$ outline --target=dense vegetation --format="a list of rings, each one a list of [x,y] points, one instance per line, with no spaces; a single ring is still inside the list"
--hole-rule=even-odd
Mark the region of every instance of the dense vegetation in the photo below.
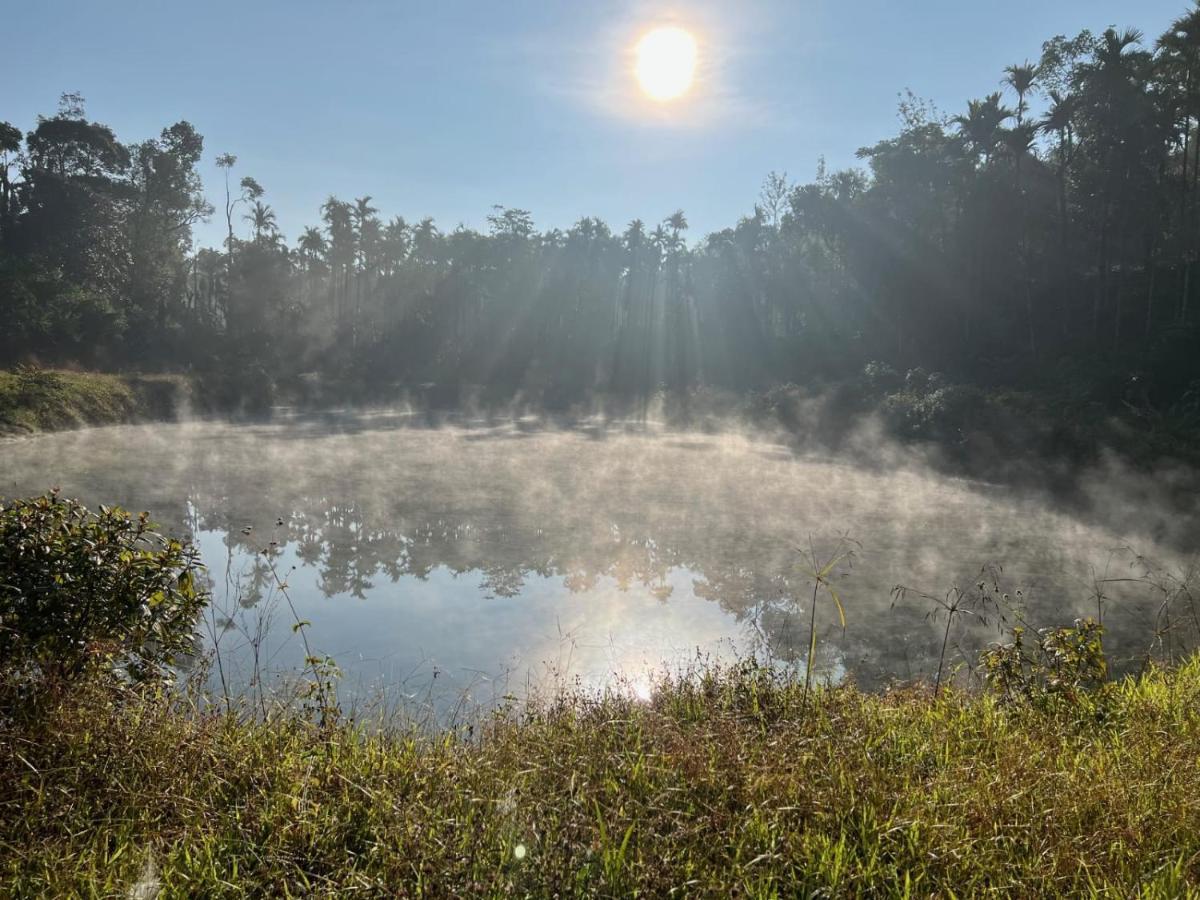
[[[89,121],[77,94],[24,135],[12,124],[0,129],[0,361],[237,371],[247,389],[312,371],[349,382],[454,391],[470,384],[552,405],[600,393],[635,397],[708,385],[736,391],[843,379],[873,361],[902,373],[915,368],[946,373],[950,381],[1064,391],[1076,409],[1195,419],[1200,410],[1200,354],[1196,353],[1197,246],[1200,232],[1200,11],[1192,10],[1155,41],[1133,31],[1051,38],[1036,63],[1011,66],[1000,90],[949,116],[910,96],[901,104],[901,132],[859,151],[866,170],[822,171],[807,185],[770,175],[751,216],[690,244],[683,211],[650,226],[637,219],[619,231],[591,217],[565,230],[537,231],[527,210],[495,208],[485,234],[463,227],[441,232],[431,220],[382,219],[369,198],[327,200],[319,224],[286,242],[259,180],[239,170],[235,155],[218,157],[227,177],[210,204],[197,177],[203,139],[186,121],[167,127],[158,138],[125,145],[106,125]],[[227,227],[225,247],[192,250],[191,225],[215,213]]]
[[[295,896],[837,896],[1184,896],[1200,878],[1200,715],[1200,666],[1192,663],[1172,672],[1157,669],[1093,695],[1040,701],[912,689],[874,696],[850,688],[822,689],[805,702],[802,683],[751,665],[662,683],[648,704],[614,692],[601,698],[572,694],[434,739],[394,722],[324,724],[281,712],[268,720],[200,711],[180,701],[88,685],[0,720],[0,880],[14,896],[117,895],[148,896]]]
[[[75,427],[117,424],[132,421],[169,419],[190,408],[202,407],[194,383],[183,377],[164,374],[122,376],[98,373],[60,372],[20,366],[13,372],[0,371],[0,436]]]
[[[10,688],[19,683],[34,691],[47,682],[69,682],[95,670],[114,671],[135,682],[161,677],[182,654],[193,652],[197,619],[207,599],[197,582],[200,558],[192,545],[158,534],[145,512],[135,516],[118,507],[102,507],[95,514],[78,503],[53,493],[41,497],[0,503],[0,668]]]

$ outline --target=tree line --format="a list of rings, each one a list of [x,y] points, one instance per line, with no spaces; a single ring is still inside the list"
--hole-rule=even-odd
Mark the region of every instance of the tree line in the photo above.
[[[901,370],[919,366],[985,384],[1031,384],[1070,375],[1094,386],[1137,379],[1163,404],[1200,391],[1196,315],[1200,213],[1200,9],[1197,5],[1153,41],[1133,30],[1053,37],[1038,57],[998,72],[997,90],[950,115],[909,94],[901,98],[899,133],[858,151],[860,165],[799,184],[776,172],[768,176],[750,216],[692,242],[682,210],[653,225],[636,219],[619,231],[590,216],[565,229],[538,230],[528,210],[495,207],[482,230],[381,215],[369,196],[324,201],[319,221],[289,241],[280,231],[264,185],[227,152],[216,159],[224,181],[206,196],[197,172],[204,140],[188,122],[178,122],[142,143],[123,144],[108,126],[87,119],[82,98],[70,93],[28,133],[0,122],[0,364],[28,360],[110,367],[221,369],[278,378],[314,372],[380,383],[486,385],[552,402],[599,392],[632,395],[709,386],[741,391],[782,383],[842,379],[875,360]],[[223,247],[194,249],[191,226],[214,215],[226,225]]]

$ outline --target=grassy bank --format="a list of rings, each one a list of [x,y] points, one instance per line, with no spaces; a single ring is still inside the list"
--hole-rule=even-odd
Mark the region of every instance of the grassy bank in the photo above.
[[[78,427],[173,419],[191,400],[191,382],[187,377],[176,375],[125,375],[33,369],[22,369],[15,371],[0,371],[0,435],[60,430]]]
[[[482,385],[431,385],[373,384],[359,380],[296,376],[275,382],[262,370],[214,371],[198,375],[165,374],[135,375],[32,369],[0,372],[0,436],[140,421],[171,421],[187,413],[262,417],[277,403],[302,410],[402,406],[425,413],[431,423],[462,413],[504,420],[534,413],[563,428],[593,419],[598,409],[614,420],[643,417],[679,428],[723,428],[740,425],[786,434],[803,448],[839,452],[855,448],[863,423],[879,423],[884,436],[900,444],[933,449],[933,461],[975,477],[1004,478],[1009,471],[1051,462],[1079,466],[1094,464],[1106,451],[1145,469],[1171,461],[1200,466],[1200,401],[1194,391],[1167,411],[1105,395],[1102,403],[1086,392],[992,389],[946,382],[943,376],[916,371],[881,377],[877,365],[855,379],[810,386],[778,385],[765,391],[740,394],[700,387],[681,393],[660,391],[647,398],[597,394],[583,402],[557,405]]]
[[[319,726],[292,714],[265,723],[184,709],[178,701],[115,697],[93,686],[48,700],[0,724],[0,884],[13,896],[124,896],[139,880],[172,896],[308,895],[399,896],[981,896],[1185,896],[1200,879],[1200,662],[1111,685],[1102,694],[1046,703],[1006,702],[993,695],[904,691],[872,696],[849,688],[823,690],[805,702],[802,685],[750,665],[662,683],[650,702],[571,694],[456,734],[430,739],[387,727]]]

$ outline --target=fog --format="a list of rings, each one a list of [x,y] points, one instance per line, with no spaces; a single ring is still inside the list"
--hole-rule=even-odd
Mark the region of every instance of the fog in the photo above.
[[[856,549],[836,578],[847,620],[844,632],[828,599],[818,599],[818,672],[870,686],[932,674],[946,623],[927,597],[894,595],[897,584],[938,597],[956,585],[973,592],[981,582],[996,604],[961,617],[952,626],[948,663],[973,662],[978,650],[1023,616],[1033,625],[1062,625],[1084,615],[1103,615],[1107,649],[1120,667],[1164,651],[1163,584],[1186,575],[1196,522],[1166,474],[1140,477],[1111,463],[1080,476],[1069,508],[1043,492],[951,477],[865,429],[845,456],[804,452],[763,434],[624,426],[553,429],[536,420],[423,427],[401,412],[288,416],[257,425],[210,422],[102,428],[9,441],[0,493],[19,497],[57,486],[89,503],[114,502],[151,513],[166,529],[196,538],[208,569],[215,604],[204,626],[208,650],[219,642],[223,676],[244,687],[257,671],[294,671],[305,658],[277,584],[284,581],[314,652],[335,658],[348,691],[390,689],[406,696],[471,691],[482,702],[553,679],[640,685],[653,669],[751,652],[802,665],[813,582],[800,570],[805,550],[827,557],[846,536]],[[1172,647],[1193,640],[1191,611],[1178,599]]]

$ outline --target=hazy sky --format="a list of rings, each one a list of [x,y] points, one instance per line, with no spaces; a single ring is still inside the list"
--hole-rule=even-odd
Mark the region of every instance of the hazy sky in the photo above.
[[[907,87],[951,113],[997,87],[1004,65],[1038,57],[1042,40],[1055,34],[1136,25],[1152,39],[1189,6],[1186,0],[750,0],[721,3],[448,2],[255,0],[185,3],[169,0],[39,1],[8,4],[0,17],[9,39],[0,58],[0,117],[28,130],[38,113],[54,113],[59,93],[76,89],[87,97],[89,117],[111,124],[126,142],[154,135],[164,126],[185,117],[206,137],[205,179],[211,200],[223,189],[212,160],[221,151],[239,155],[237,173],[253,175],[263,184],[288,239],[319,219],[319,205],[330,192],[347,199],[369,193],[383,215],[434,216],[447,231],[459,222],[480,226],[493,203],[530,209],[539,227],[566,226],[583,215],[598,215],[617,228],[636,216],[654,222],[682,206],[696,236],[731,223],[751,210],[764,174],[773,169],[807,181],[823,154],[832,168],[853,164],[856,148],[895,133],[897,94]],[[631,74],[630,50],[645,29],[663,23],[679,24],[696,34],[701,56],[699,81],[685,101],[657,108],[640,96]],[[202,243],[219,243],[222,226],[214,222],[197,230]]]

